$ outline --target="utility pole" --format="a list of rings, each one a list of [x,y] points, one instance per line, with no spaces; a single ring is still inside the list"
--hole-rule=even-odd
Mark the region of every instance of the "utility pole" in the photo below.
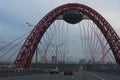
[[[65,63],[65,52],[63,52],[63,63]]]
[[[57,59],[58,50],[58,46],[56,44],[56,64],[58,62]]]
[[[38,46],[36,49],[36,56],[35,61],[37,65],[38,62]]]
[[[38,62],[38,58],[37,60],[38,56],[37,58],[38,54],[37,52],[38,48],[37,46],[36,51],[35,55],[36,53],[35,58],[35,62],[37,65]],[[32,23],[26,22],[25,24],[29,27],[34,27],[35,25],[30,24]]]
[[[57,59],[58,53],[58,47],[63,45],[65,43],[60,43],[62,44],[55,44],[57,45],[52,44],[56,47],[55,53],[56,53],[55,57],[56,55],[56,64],[58,61],[58,57]]]

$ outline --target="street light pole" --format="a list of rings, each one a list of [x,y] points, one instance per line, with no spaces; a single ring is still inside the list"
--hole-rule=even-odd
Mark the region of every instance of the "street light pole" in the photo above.
[[[58,50],[58,46],[56,44],[56,64],[58,62],[57,59]]]
[[[36,49],[36,65],[38,62],[37,63],[38,60],[38,46]]]
[[[63,63],[65,63],[65,52],[63,52]]]
[[[55,54],[56,52],[56,64],[58,62],[57,58],[58,60],[57,55],[58,57],[58,47],[63,45],[65,43],[60,43],[62,44],[57,44],[55,45],[56,49]]]

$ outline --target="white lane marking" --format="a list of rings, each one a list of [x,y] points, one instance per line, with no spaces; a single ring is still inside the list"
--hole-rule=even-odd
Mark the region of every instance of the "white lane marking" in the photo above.
[[[75,77],[72,75],[71,78],[72,79]]]
[[[89,72],[88,73],[90,74],[101,80],[105,80],[105,79],[93,73]]]
[[[50,78],[50,76],[46,76],[46,78]]]

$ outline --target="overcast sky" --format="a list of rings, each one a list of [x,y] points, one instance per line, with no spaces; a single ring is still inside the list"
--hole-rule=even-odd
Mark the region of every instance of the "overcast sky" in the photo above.
[[[67,3],[75,2],[87,5],[88,6],[89,6],[97,11],[107,19],[107,20],[113,27],[117,32],[120,36],[120,21],[120,4],[119,6],[120,0],[0,0],[0,38],[3,39],[8,39],[8,36],[11,36],[11,39],[16,37],[30,30],[30,28],[24,23],[28,22],[34,25],[38,23],[39,20],[51,10],[60,5]]]
[[[71,2],[77,3],[84,4],[94,9],[98,12],[110,23],[120,37],[120,0],[0,0],[0,43],[4,41],[5,42],[9,42],[16,39],[16,38],[25,33],[31,30],[32,28],[27,26],[25,23],[28,22],[32,24],[32,25],[36,25],[40,20],[43,17],[50,11],[58,6],[59,6],[66,3],[73,3]]]

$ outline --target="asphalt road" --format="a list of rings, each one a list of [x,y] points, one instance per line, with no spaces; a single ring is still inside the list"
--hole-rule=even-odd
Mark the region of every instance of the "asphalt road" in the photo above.
[[[0,78],[0,80],[120,80],[120,76],[118,76],[106,74],[101,73],[91,72],[79,71],[81,72],[74,72],[73,76],[64,76],[64,74],[63,73],[57,74],[51,74],[47,73],[41,74],[37,74],[35,75],[36,74],[32,75],[22,76],[10,77],[4,78]]]

